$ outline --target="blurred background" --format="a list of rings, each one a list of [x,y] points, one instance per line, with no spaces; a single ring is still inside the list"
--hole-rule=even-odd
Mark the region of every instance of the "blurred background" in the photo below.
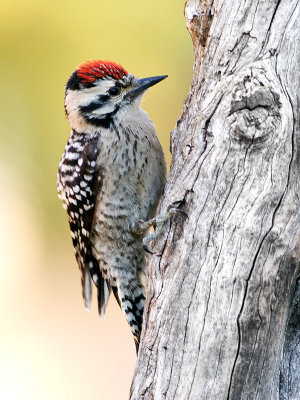
[[[127,400],[136,358],[134,345],[129,328],[114,299],[110,301],[105,318],[99,319],[95,300],[90,314],[85,309],[82,302],[79,273],[75,260],[65,213],[56,195],[56,172],[70,129],[65,119],[63,106],[65,82],[78,64],[86,60],[107,59],[120,63],[130,72],[140,77],[168,74],[170,78],[148,91],[142,103],[154,122],[169,163],[169,135],[181,113],[183,102],[189,90],[193,63],[192,47],[183,16],[184,0],[150,1],[137,0],[117,1],[87,0],[81,3],[71,0],[0,0],[0,80],[1,96],[0,119],[1,151],[0,164],[0,319],[0,399],[45,400],[86,399]]]

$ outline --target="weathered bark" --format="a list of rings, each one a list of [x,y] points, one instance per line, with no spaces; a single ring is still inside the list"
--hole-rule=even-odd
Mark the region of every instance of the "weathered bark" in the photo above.
[[[152,399],[189,400],[250,399],[271,400],[300,398],[300,290],[298,284],[300,248],[300,202],[299,198],[300,146],[300,0],[222,0],[189,0],[185,9],[187,24],[193,40],[195,53],[194,77],[190,93],[185,103],[183,114],[172,135],[171,146],[173,160],[160,213],[164,213],[168,204],[176,200],[185,199],[184,209],[189,217],[176,216],[156,243],[153,249],[161,255],[151,257],[149,293],[144,316],[143,335],[130,400]]]

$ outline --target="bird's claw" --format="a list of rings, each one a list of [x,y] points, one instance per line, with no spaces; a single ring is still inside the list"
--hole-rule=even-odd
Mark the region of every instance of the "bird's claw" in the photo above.
[[[157,238],[161,232],[165,223],[169,221],[175,214],[179,213],[186,217],[188,217],[187,213],[176,206],[177,205],[181,206],[180,205],[184,204],[184,200],[178,200],[180,201],[175,201],[168,206],[167,208],[167,212],[164,216],[160,217],[159,216],[150,220],[146,222],[144,222],[144,226],[148,228],[151,226],[155,226],[156,228],[154,232],[143,238],[143,246],[145,251],[150,254],[156,254],[149,250],[148,248],[148,244],[153,240]]]
[[[168,207],[168,209],[171,208],[177,208],[185,204],[185,199],[180,199],[182,200],[177,200],[172,202]]]
[[[150,250],[149,249],[145,244],[143,244],[143,248],[146,253],[147,251],[147,253],[152,255],[155,254],[155,253]]]
[[[188,214],[186,212],[179,208],[180,207],[185,204],[185,199],[181,199],[183,200],[178,200],[171,203],[167,208],[168,213],[172,214],[169,216],[172,216],[176,214],[176,213],[180,213],[187,218],[188,218]]]

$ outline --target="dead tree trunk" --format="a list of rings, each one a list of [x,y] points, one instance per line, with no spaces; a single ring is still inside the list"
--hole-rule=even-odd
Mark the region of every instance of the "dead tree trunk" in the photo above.
[[[193,40],[195,55],[194,77],[190,93],[185,103],[183,114],[172,136],[171,145],[173,160],[160,213],[164,213],[168,204],[176,200],[185,199],[182,208],[189,214],[186,219],[179,215],[174,218],[154,246],[157,255],[150,258],[150,284],[144,318],[143,335],[130,400],[230,400],[258,400],[300,399],[300,322],[298,277],[300,250],[300,201],[299,197],[300,153],[300,0],[188,0],[185,9],[187,24]]]

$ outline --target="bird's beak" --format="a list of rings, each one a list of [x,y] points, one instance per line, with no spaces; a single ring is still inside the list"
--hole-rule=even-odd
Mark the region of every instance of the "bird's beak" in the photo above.
[[[168,77],[166,76],[168,75],[164,75],[162,76],[158,76],[140,79],[135,78],[133,82],[132,87],[128,92],[125,97],[130,97],[132,100],[142,94],[145,90],[163,80]]]

